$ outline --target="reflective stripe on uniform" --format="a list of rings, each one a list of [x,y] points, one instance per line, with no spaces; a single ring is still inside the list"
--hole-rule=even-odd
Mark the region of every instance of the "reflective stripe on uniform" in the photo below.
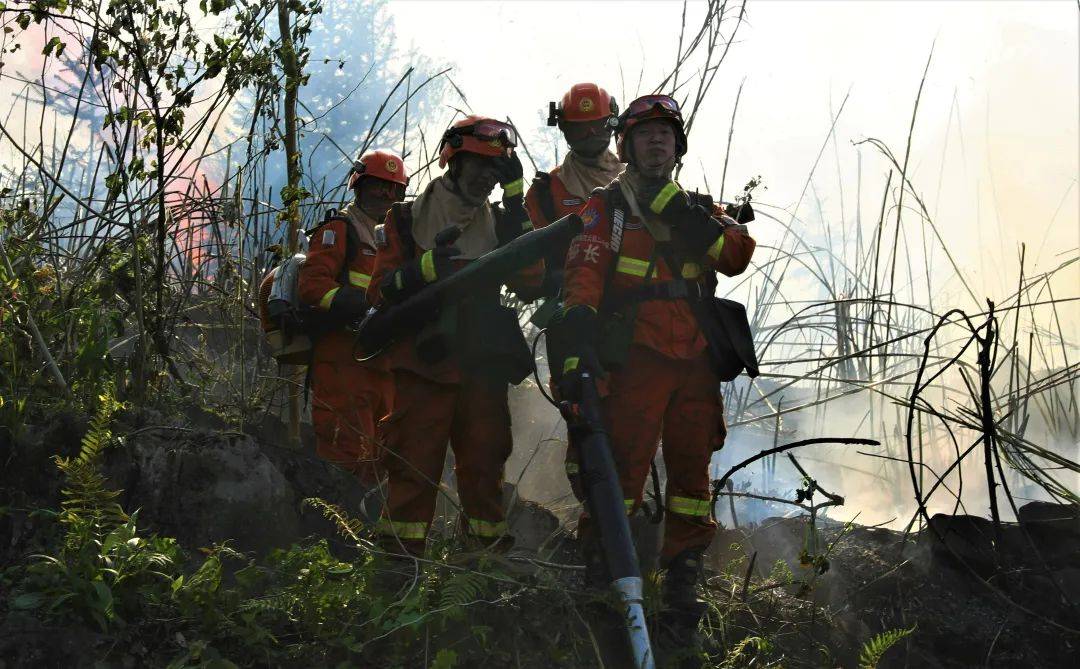
[[[651,276],[656,276],[656,268],[649,272],[649,262],[640,259],[623,256],[619,256],[616,263],[615,271],[640,278],[645,278],[648,271]],[[691,279],[695,279],[701,276],[702,272],[701,264],[688,262],[683,265],[681,270],[682,278]]]
[[[434,282],[437,277],[434,261],[433,252],[430,250],[424,253],[421,257],[421,270],[422,276],[425,282],[430,283]]]
[[[507,523],[504,521],[488,521],[476,519],[469,519],[468,524],[470,533],[479,537],[489,538],[501,536],[507,533]]]
[[[338,291],[340,287],[335,287],[328,291],[320,300],[318,305],[320,309],[329,310],[332,301],[334,297]]]
[[[627,515],[631,514],[635,505],[635,499],[631,498],[632,499],[624,499],[624,504]]]
[[[688,516],[705,517],[709,515],[711,502],[707,499],[700,499],[676,496],[668,496],[668,509],[670,512]]]
[[[349,279],[351,285],[367,289],[371,280],[371,276],[360,272],[353,271],[349,271]]]
[[[649,270],[649,262],[644,260],[623,256],[619,256],[616,263],[616,272],[622,273],[641,278],[644,278]]]
[[[578,366],[580,361],[579,357],[568,357],[564,360],[563,369],[564,374],[571,371],[575,370]]]
[[[523,178],[519,178],[503,186],[503,193],[504,197],[511,197],[519,195],[524,191],[523,182]]]
[[[565,462],[565,470],[568,475],[577,475],[580,471],[580,467],[578,463],[574,462]]]
[[[391,521],[385,518],[380,518],[376,525],[376,530],[378,534],[393,536],[403,540],[424,540],[427,534],[428,524],[423,522]]]
[[[712,260],[717,261],[724,245],[725,237],[722,233],[713,245],[708,249],[707,254]]]
[[[650,208],[654,213],[659,214],[666,206],[675,195],[679,193],[680,189],[674,182],[669,182],[657,195],[650,204]]]

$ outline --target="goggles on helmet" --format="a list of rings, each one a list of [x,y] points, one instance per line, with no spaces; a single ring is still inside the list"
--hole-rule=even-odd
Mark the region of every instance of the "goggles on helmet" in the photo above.
[[[631,102],[625,113],[626,118],[632,118],[644,115],[653,112],[654,110],[681,118],[681,111],[678,104],[672,97],[666,95],[658,94],[640,97]]]
[[[465,136],[471,136],[482,140],[501,142],[506,148],[514,148],[517,144],[517,134],[515,129],[512,125],[492,120],[487,120],[462,128],[452,128],[446,131],[444,140],[452,145],[456,144],[455,139]]]

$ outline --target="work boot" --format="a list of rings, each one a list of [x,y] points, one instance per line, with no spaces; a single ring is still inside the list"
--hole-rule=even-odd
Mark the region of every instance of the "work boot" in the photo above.
[[[706,610],[706,603],[699,598],[699,584],[702,572],[702,549],[689,549],[680,553],[668,563],[662,586],[663,609],[659,617],[658,649],[666,662],[681,669],[694,669],[701,666],[699,624]]]
[[[702,551],[698,549],[687,549],[675,556],[668,564],[662,588],[664,607],[683,609],[699,607],[702,603],[698,596],[698,586],[702,571]]]

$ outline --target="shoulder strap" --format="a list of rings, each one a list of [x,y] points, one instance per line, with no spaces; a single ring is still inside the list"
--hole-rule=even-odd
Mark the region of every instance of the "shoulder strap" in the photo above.
[[[411,260],[415,258],[416,254],[416,245],[412,230],[412,226],[413,220],[411,212],[412,202],[399,202],[393,204],[391,210],[393,214],[393,220],[395,224],[395,230],[401,242],[403,259],[407,260]]]
[[[331,222],[340,221],[344,224],[345,232],[345,257],[338,278],[338,282],[343,285],[349,285],[349,267],[359,248],[359,238],[349,219],[340,215],[337,209],[331,208],[326,211],[322,221],[316,226],[306,231],[305,234],[309,237],[313,236],[320,228]]]
[[[612,217],[612,228],[610,248],[616,256],[620,253],[623,234],[625,227],[625,220],[627,205],[621,190],[616,186],[610,185],[593,190],[592,195],[602,195],[605,200],[605,205]]]
[[[616,184],[594,189],[593,195],[602,195],[605,199],[605,205],[612,217],[612,229],[609,247],[615,255],[615,260],[611,263],[605,280],[606,284],[605,293],[612,286],[622,242],[625,225],[625,219],[628,206],[620,188]],[[651,278],[657,257],[657,245],[649,258],[645,276],[643,288],[650,289]],[[638,299],[628,301],[613,296],[609,308],[614,312],[644,300]]]

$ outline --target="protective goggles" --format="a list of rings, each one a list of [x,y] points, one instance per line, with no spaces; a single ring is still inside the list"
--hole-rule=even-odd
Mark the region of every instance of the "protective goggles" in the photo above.
[[[498,141],[508,148],[517,147],[517,133],[513,126],[498,121],[488,120],[466,127],[448,129],[444,135],[444,140],[452,146],[460,146],[460,137],[470,136],[487,141]]]
[[[671,96],[659,95],[647,95],[636,99],[629,104],[624,115],[627,118],[633,118],[645,115],[657,110],[663,113],[680,117],[681,119],[681,111],[677,102]]]

